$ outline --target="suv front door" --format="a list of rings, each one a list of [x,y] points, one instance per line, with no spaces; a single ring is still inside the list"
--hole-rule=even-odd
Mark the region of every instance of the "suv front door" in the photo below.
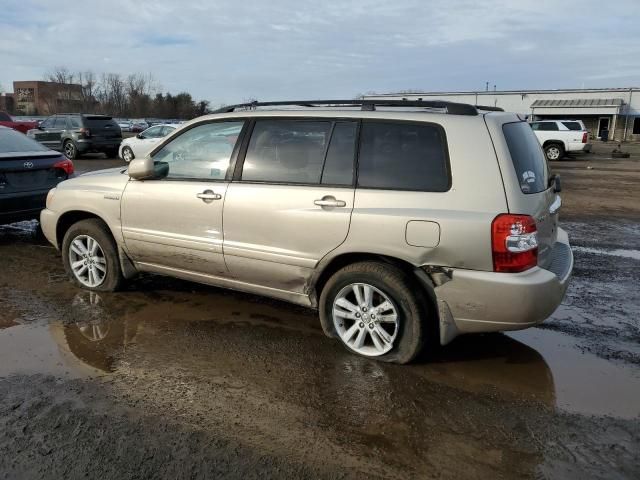
[[[271,289],[283,290],[304,296],[304,287],[318,261],[344,241],[348,233],[354,197],[354,164],[357,122],[326,119],[257,119],[247,146],[242,165],[238,165],[234,182],[228,187],[224,211],[224,254],[229,273],[236,280],[263,286],[265,295]]]
[[[237,152],[236,144],[243,128],[244,121],[210,122],[193,126],[163,146],[153,156],[154,162],[165,162],[169,173],[163,178],[140,181],[131,179],[124,190],[121,206],[123,236],[129,255],[146,270],[170,273],[179,277],[181,273],[211,276],[223,276],[227,273],[222,252],[222,211],[228,184],[228,172]]]

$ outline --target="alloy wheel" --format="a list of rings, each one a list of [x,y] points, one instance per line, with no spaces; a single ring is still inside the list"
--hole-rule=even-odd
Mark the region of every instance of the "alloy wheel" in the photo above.
[[[106,258],[102,249],[98,242],[93,238],[87,235],[79,235],[72,240],[69,247],[69,263],[74,276],[82,284],[88,287],[94,288],[102,284],[105,279],[107,272]]]
[[[342,340],[350,349],[364,356],[378,356],[383,355],[392,349],[399,330],[399,318],[398,311],[391,298],[379,289],[371,285],[363,283],[353,283],[342,288],[333,302],[333,320],[336,331]]]

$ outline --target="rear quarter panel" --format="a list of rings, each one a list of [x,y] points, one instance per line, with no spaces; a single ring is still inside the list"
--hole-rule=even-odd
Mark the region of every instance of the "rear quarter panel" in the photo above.
[[[386,255],[402,259],[414,265],[436,265],[481,270],[493,270],[491,244],[491,223],[497,214],[508,211],[499,167],[490,137],[482,116],[469,116],[434,114],[417,114],[409,115],[405,113],[400,119],[389,113],[391,119],[421,120],[441,125],[445,130],[450,162],[451,188],[446,192],[414,192],[357,188],[348,240],[330,255],[335,256],[350,252],[362,252]],[[436,222],[439,226],[439,238],[436,244],[421,246],[410,245],[407,240],[407,224],[414,221]]]

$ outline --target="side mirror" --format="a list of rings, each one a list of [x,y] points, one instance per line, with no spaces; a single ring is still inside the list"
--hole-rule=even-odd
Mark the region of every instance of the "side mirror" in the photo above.
[[[549,187],[552,187],[554,193],[560,193],[562,190],[560,177],[558,174],[554,174],[550,177],[549,182]]]
[[[128,172],[129,177],[136,180],[148,180],[162,178],[166,177],[169,172],[169,165],[165,162],[154,162],[152,158],[148,156],[133,160],[129,163]]]
[[[145,137],[140,133],[139,132],[136,136],[136,138],[140,139],[144,139]]]

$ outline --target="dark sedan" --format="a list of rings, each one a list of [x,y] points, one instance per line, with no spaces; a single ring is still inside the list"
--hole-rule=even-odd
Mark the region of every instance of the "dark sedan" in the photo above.
[[[0,126],[0,225],[24,220],[37,219],[41,210],[45,207],[46,197],[49,190],[72,175],[74,170],[73,163],[60,153],[49,149],[39,143],[12,129]]]

